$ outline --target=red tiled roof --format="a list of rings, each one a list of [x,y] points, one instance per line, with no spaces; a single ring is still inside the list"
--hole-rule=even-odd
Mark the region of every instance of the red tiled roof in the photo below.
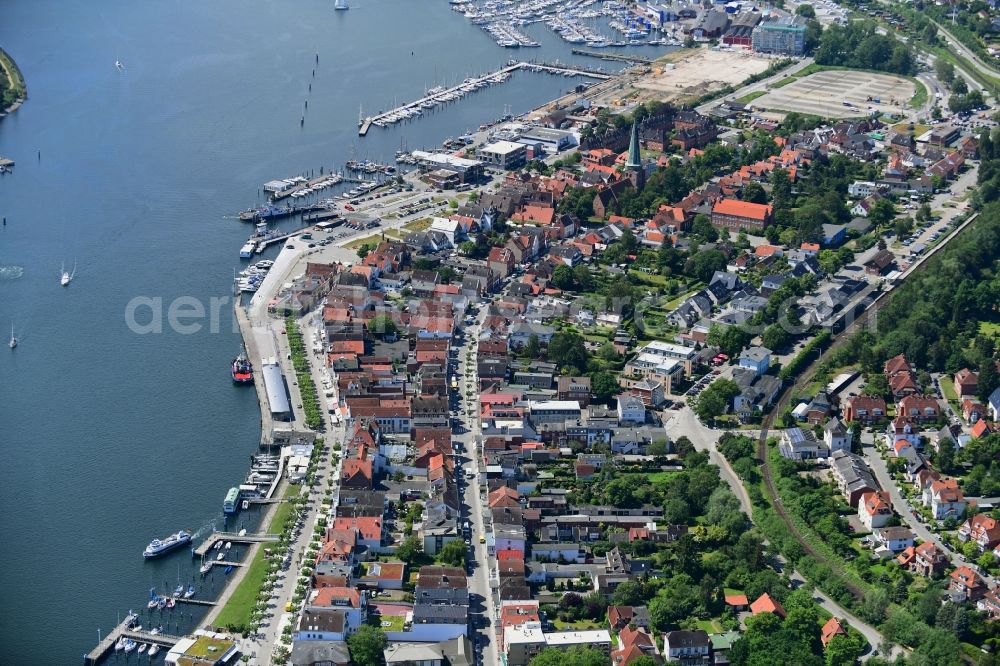
[[[715,204],[713,208],[713,213],[759,220],[763,221],[769,217],[772,211],[772,207],[767,205],[759,204],[732,199],[722,199]]]
[[[767,593],[764,593],[750,605],[751,611],[755,615],[765,612],[776,614],[783,618],[787,615],[783,607]]]

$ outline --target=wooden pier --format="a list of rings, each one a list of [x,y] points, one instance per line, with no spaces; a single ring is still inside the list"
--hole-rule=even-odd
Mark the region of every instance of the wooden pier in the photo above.
[[[583,76],[603,80],[612,78],[611,74],[596,70],[579,66],[562,64],[557,62],[552,63],[519,61],[510,61],[508,65],[496,71],[474,78],[435,94],[425,96],[385,112],[364,119],[359,130],[359,136],[366,136],[372,125],[387,122],[397,122],[390,118],[412,109],[421,109],[423,103],[430,102],[441,103],[444,96],[458,92],[470,84],[488,82],[495,77],[509,74],[522,69],[533,71],[541,71],[557,74],[576,76]]]
[[[214,546],[217,542],[252,543],[266,543],[278,541],[279,536],[274,534],[258,533],[249,533],[241,536],[237,533],[219,532],[213,532],[203,543],[193,550],[194,557],[202,557],[212,550]]]
[[[169,649],[182,639],[181,637],[165,634],[154,634],[144,631],[133,631],[129,627],[139,616],[131,613],[116,627],[103,638],[96,647],[84,656],[84,663],[89,666],[95,665],[108,653],[114,651],[115,645],[121,637],[125,637],[139,642],[155,644]]]

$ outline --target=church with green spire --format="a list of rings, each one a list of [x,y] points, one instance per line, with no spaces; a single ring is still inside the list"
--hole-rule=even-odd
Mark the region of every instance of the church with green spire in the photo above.
[[[642,164],[639,142],[638,124],[634,121],[631,128],[631,135],[627,161],[625,163],[623,176],[632,183],[638,193],[643,189],[645,182],[645,171]]]

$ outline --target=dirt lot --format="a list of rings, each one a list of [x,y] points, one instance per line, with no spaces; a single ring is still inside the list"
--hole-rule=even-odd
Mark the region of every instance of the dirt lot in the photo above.
[[[740,50],[733,51],[702,48],[665,65],[656,64],[652,73],[640,79],[634,86],[640,90],[640,100],[657,99],[665,101],[697,96],[726,85],[740,84],[748,77],[766,70],[771,63],[768,58]],[[663,69],[657,74],[656,69]]]
[[[858,71],[837,70],[818,72],[796,80],[782,87],[770,90],[767,94],[752,101],[753,108],[780,111],[805,113],[830,118],[862,116],[873,110],[896,114],[902,113],[906,104],[916,91],[913,82],[896,76]],[[877,97],[881,102],[875,103]]]

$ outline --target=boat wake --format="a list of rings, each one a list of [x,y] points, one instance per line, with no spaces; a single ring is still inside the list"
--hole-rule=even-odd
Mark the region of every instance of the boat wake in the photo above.
[[[19,265],[9,264],[0,264],[0,281],[11,281],[19,279],[24,276],[24,267]]]

